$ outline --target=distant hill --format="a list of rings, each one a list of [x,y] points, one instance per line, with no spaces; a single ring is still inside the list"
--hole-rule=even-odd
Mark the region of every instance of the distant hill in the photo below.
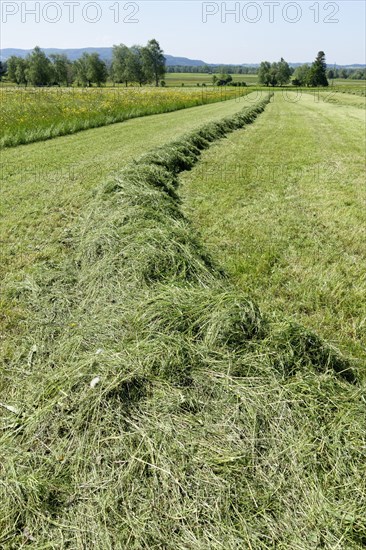
[[[183,57],[177,57],[169,55],[164,54],[166,59],[166,62],[167,66],[177,65],[182,66],[198,66],[207,65],[207,63],[201,60],[194,60]]]
[[[52,54],[64,54],[72,61],[78,59],[84,52],[91,53],[98,53],[103,60],[109,62],[112,57],[112,47],[89,47],[85,48],[64,49],[52,48],[43,48],[43,50],[46,54],[48,56]],[[202,60],[195,60],[184,57],[178,57],[165,54],[167,67],[175,65],[182,66],[197,66],[208,65],[213,67],[222,66],[237,66],[241,64],[208,63]],[[24,58],[33,50],[29,49],[21,49],[7,48],[5,49],[0,49],[0,59],[5,61],[13,55]],[[356,69],[365,68],[366,64],[352,64],[348,65],[335,65],[336,68]],[[241,65],[248,67],[259,67],[259,63],[242,63]],[[303,63],[289,63],[290,66],[295,68]],[[328,67],[333,67],[333,63],[328,63]]]
[[[92,47],[87,48],[71,49],[45,48],[43,50],[47,56],[54,54],[64,54],[72,61],[73,61],[81,57],[84,52],[91,53],[98,53],[104,61],[110,61],[112,57],[112,47],[102,47],[98,48]],[[167,66],[177,65],[184,66],[200,66],[205,65],[205,62],[201,60],[194,60],[183,57],[177,57],[169,55],[165,55]],[[27,56],[32,50],[31,50],[9,48],[0,50],[0,57],[4,62],[10,57],[14,55],[23,58]]]
[[[112,53],[112,47],[95,48],[97,47],[87,47],[89,48],[69,49],[47,48],[41,48],[46,54],[48,56],[52,54],[64,54],[72,61],[78,59],[84,52],[91,53],[98,53],[103,60],[107,61],[111,59]],[[6,60],[13,55],[18,56],[24,58],[33,50],[29,49],[16,49],[8,48],[0,50],[0,56],[2,60]]]

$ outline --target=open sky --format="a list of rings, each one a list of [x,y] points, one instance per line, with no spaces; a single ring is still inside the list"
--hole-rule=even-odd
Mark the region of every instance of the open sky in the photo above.
[[[29,48],[38,45],[42,47],[73,48],[92,46],[110,46],[119,42],[129,45],[146,43],[150,38],[156,38],[167,54],[205,60],[209,63],[256,63],[263,60],[274,61],[282,57],[291,62],[312,61],[319,50],[325,50],[328,64],[366,63],[365,22],[366,17],[364,0],[339,0],[335,2],[307,0],[300,0],[296,2],[284,1],[204,2],[197,0],[131,1],[47,0],[32,1],[16,0],[0,0],[1,18],[0,48]]]

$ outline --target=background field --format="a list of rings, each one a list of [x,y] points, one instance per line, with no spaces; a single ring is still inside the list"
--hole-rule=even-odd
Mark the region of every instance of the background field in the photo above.
[[[167,86],[182,86],[183,83],[185,87],[186,86],[194,86],[205,84],[208,86],[212,85],[212,77],[215,75],[204,73],[166,73],[165,79]],[[234,82],[246,82],[247,85],[256,85],[258,82],[258,78],[256,74],[233,74],[232,77]]]

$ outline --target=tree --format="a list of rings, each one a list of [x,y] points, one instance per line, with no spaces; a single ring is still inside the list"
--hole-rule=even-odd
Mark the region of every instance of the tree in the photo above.
[[[347,69],[341,69],[339,73],[339,78],[346,79],[349,77],[349,71],[348,73]]]
[[[19,86],[20,85],[22,84],[27,85],[28,81],[30,81],[28,73],[29,68],[26,60],[21,58],[18,58],[15,74],[15,80]]]
[[[147,82],[147,77],[144,68],[143,52],[141,46],[135,45],[130,48],[127,55],[125,65],[125,76],[128,81],[133,82],[138,82],[140,86],[141,86]]]
[[[30,83],[35,86],[44,86],[50,83],[52,74],[51,69],[51,64],[45,53],[37,46],[36,46],[31,54],[27,58],[27,78]]]
[[[291,77],[292,71],[287,62],[282,58],[279,62],[271,63],[267,61],[262,62],[259,68],[258,75],[259,83],[263,85],[269,86],[269,85],[273,86],[279,85],[281,86],[288,83]]]
[[[18,58],[15,56],[11,56],[8,60],[7,64],[8,66],[8,79],[12,82],[16,82],[16,72],[17,62]]]
[[[87,78],[89,82],[93,82],[97,84],[97,86],[101,86],[101,84],[106,82],[107,80],[108,73],[107,69],[106,64],[100,57],[98,53],[93,53],[88,55],[87,62]]]
[[[325,60],[325,53],[321,50],[317,55],[317,56],[311,67],[310,71],[309,80],[309,84],[316,87],[321,86],[327,87],[329,84],[326,73],[327,66]]]
[[[69,60],[68,59],[67,68],[67,85],[69,86],[74,82],[75,78],[75,71],[74,64]]]
[[[7,62],[7,69],[8,79],[12,82],[19,84],[17,85],[23,84],[27,84],[27,80],[26,75],[27,64],[25,60],[19,57],[15,56],[11,56]]]
[[[224,86],[228,84],[233,80],[231,75],[224,73],[225,74],[220,74],[218,78],[216,80],[216,85],[220,86]]]
[[[146,47],[142,49],[143,63],[144,71],[148,82],[155,82],[155,86],[159,86],[159,81],[164,78],[166,71],[165,58],[163,52],[159,44],[155,39],[151,39],[148,43]]]
[[[1,81],[3,76],[6,74],[7,70],[6,62],[4,62],[0,61],[0,81]]]
[[[275,87],[277,85],[278,81],[278,73],[279,69],[278,67],[278,63],[274,62],[273,64],[272,62],[269,72],[269,84],[273,87]]]
[[[308,86],[309,84],[310,70],[310,66],[307,64],[303,64],[295,69],[293,76],[294,77],[292,83],[296,86]]]
[[[85,51],[80,58],[74,62],[74,66],[75,76],[78,83],[90,87],[94,82],[98,86],[106,82],[108,74],[107,68],[105,62],[100,57],[98,53],[87,54]]]
[[[70,74],[68,68],[69,62],[65,54],[51,54],[50,57],[52,64],[52,71],[53,81],[60,86],[63,84],[68,86],[70,83],[69,78]]]
[[[88,80],[88,55],[87,53],[83,53],[83,55],[78,59],[74,62],[73,66],[76,80],[78,85],[86,86],[90,86],[91,84]]]
[[[278,84],[281,86],[286,84],[290,81],[291,73],[291,69],[286,61],[282,58],[281,57],[281,61],[277,64],[277,72],[276,76]]]
[[[271,83],[271,77],[270,73],[271,69],[271,64],[267,61],[263,61],[265,62],[261,62],[258,73],[258,80],[260,84],[267,86]]]
[[[123,44],[113,46],[112,54],[111,75],[113,82],[120,83],[125,82],[126,86],[127,86],[129,78],[127,72],[127,59],[129,55],[129,51],[128,47]]]

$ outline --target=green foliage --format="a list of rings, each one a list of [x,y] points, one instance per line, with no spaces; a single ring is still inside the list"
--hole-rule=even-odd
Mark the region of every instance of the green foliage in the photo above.
[[[4,62],[0,61],[0,83],[2,79],[2,78],[7,72],[7,64]]]
[[[326,88],[329,84],[327,77],[326,70],[327,66],[325,60],[325,53],[321,50],[317,55],[317,56],[310,69],[309,76],[309,85],[315,87],[321,86]]]
[[[137,82],[140,86],[148,82],[148,78],[146,74],[144,69],[143,48],[137,45],[130,48],[126,58],[126,80],[135,83]]]
[[[111,74],[113,82],[121,83],[123,82],[127,84],[130,80],[129,73],[131,68],[127,68],[127,62],[129,57],[129,51],[128,47],[123,44],[118,45],[114,45],[113,48],[112,53]],[[129,62],[131,64],[131,58]]]
[[[83,85],[83,86],[90,85],[90,83],[88,80],[88,54],[84,53],[81,57],[74,62],[75,80],[76,78],[77,83]]]
[[[287,84],[290,80],[291,75],[292,73],[291,69],[286,61],[285,61],[282,57],[280,61],[277,65],[277,81],[280,86]]]
[[[163,52],[159,44],[154,38],[148,42],[147,46],[143,48],[142,53],[144,71],[146,78],[148,82],[155,82],[155,86],[159,86],[159,81],[164,78],[166,71],[165,58]]]
[[[100,59],[99,54],[95,53],[91,53],[93,54],[89,54],[87,62],[87,78],[89,83],[93,82],[100,86],[101,84],[106,82],[108,73],[107,74],[107,69],[106,65],[104,61]]]
[[[17,65],[18,57],[14,56],[12,56],[8,59],[7,63],[8,79],[13,82],[16,82],[16,69]]]
[[[214,76],[215,80],[212,81],[218,86],[224,86],[228,84],[232,83],[233,79],[231,75],[226,73],[221,73],[218,77]]]
[[[35,86],[43,86],[53,84],[69,86],[75,80],[78,85],[90,87],[93,83],[100,86],[107,81],[108,73],[106,64],[97,53],[90,54],[86,52],[72,64],[66,56],[57,54],[51,55],[50,60],[40,48],[36,47],[27,60],[13,56],[9,59],[10,63],[8,73],[9,80],[20,84],[30,83]],[[155,82],[157,86],[164,77],[166,71],[165,58],[158,42],[154,39],[149,41],[146,47],[136,45],[129,48],[123,44],[113,46],[110,75],[114,83],[137,83],[141,86],[149,82]]]
[[[94,83],[98,86],[106,82],[107,78],[107,70],[105,62],[101,60],[99,54],[95,53],[89,54],[85,52],[80,58],[74,62],[76,80],[80,83],[85,86],[87,85],[90,86]]]
[[[295,69],[293,76],[293,81],[292,81],[295,86],[309,86],[310,84],[310,73],[311,69],[309,65],[307,64],[303,64]]]
[[[348,79],[353,80],[366,80],[366,69],[360,69],[341,68],[334,66],[335,67],[327,70],[327,75],[328,79],[344,79],[344,80]]]
[[[67,86],[70,85],[72,81],[72,77],[71,64],[67,59],[66,55],[60,54],[54,54],[50,56],[52,64],[52,81],[60,86],[65,85]]]
[[[15,82],[19,85],[25,85],[29,82],[28,65],[27,61],[23,59],[19,58],[16,63],[15,72]]]
[[[259,83],[263,85],[268,86],[271,84],[271,65],[272,64],[267,61],[263,61],[265,62],[261,62],[260,67],[258,73],[258,79]]]
[[[27,83],[27,79],[26,74],[27,65],[26,61],[21,58],[15,57],[17,56],[13,56],[8,59],[7,64],[8,78],[9,80],[17,83],[18,85]]]
[[[45,53],[37,46],[36,46],[31,54],[27,58],[26,78],[29,83],[34,86],[45,86],[51,84],[52,74],[51,64]]]
[[[258,79],[260,83],[266,86],[271,86],[273,87],[278,85],[281,86],[288,83],[290,79],[291,74],[291,70],[287,62],[283,58],[277,63],[275,62],[271,64],[267,61],[262,62],[259,69],[258,74]]]
[[[158,86],[160,81],[164,78],[165,72],[165,59],[158,43],[156,40],[150,40],[145,48],[137,45],[130,48],[122,44],[113,47],[113,55],[111,69],[111,75],[114,82],[124,82],[126,86],[130,83],[138,83],[140,86],[149,82],[154,82]]]

